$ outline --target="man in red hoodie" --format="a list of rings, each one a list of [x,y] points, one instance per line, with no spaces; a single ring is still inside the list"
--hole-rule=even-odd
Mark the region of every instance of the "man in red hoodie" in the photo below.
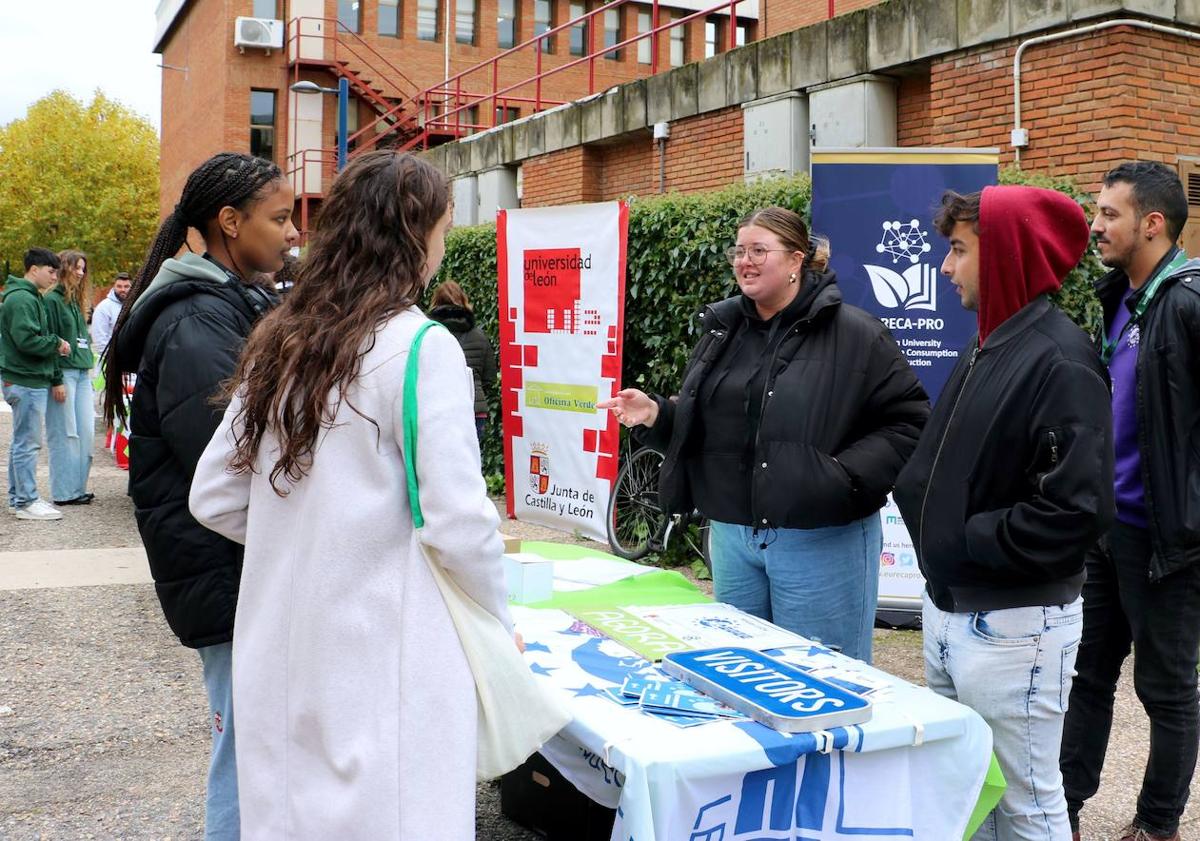
[[[975,838],[1063,841],[1071,836],[1059,764],[1059,745],[1081,632],[1084,556],[1114,517],[1112,430],[1107,377],[1086,335],[1047,299],[1082,256],[1090,235],[1081,206],[1060,193],[1035,188],[1003,186],[964,196],[947,192],[934,223],[952,246],[942,266],[967,308],[978,312],[978,329],[948,381],[910,461],[896,480],[895,497],[910,531],[926,585],[923,616],[926,680],[931,689],[976,709],[992,729],[996,755],[1009,786]]]

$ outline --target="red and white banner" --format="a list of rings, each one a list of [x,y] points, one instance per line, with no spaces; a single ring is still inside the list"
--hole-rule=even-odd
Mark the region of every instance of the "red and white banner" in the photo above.
[[[628,206],[623,201],[588,205],[499,211],[497,222],[502,408],[508,516],[569,531],[605,542],[607,506],[618,467],[619,428],[610,412],[597,412],[595,403],[619,391],[622,359]]]

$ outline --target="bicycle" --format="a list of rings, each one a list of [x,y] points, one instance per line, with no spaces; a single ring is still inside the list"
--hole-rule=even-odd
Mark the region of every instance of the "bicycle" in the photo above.
[[[624,458],[610,498],[607,514],[607,536],[612,553],[629,560],[639,560],[651,552],[661,553],[668,544],[673,533],[681,533],[692,552],[700,557],[711,573],[708,520],[697,512],[669,515],[663,511],[659,501],[659,476],[665,455],[652,447],[644,446],[630,452],[628,440],[622,447]],[[691,525],[698,526],[696,536],[692,534]]]

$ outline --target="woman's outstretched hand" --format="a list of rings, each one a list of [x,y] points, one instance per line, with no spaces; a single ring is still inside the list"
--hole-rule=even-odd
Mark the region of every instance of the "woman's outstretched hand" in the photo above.
[[[618,421],[625,426],[630,427],[641,425],[652,428],[658,417],[658,403],[641,391],[636,389],[625,389],[620,391],[612,398],[596,402],[596,409],[610,409]]]

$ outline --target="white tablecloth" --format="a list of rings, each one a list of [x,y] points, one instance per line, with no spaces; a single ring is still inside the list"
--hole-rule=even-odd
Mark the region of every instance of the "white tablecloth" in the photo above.
[[[565,611],[513,607],[516,624],[525,639],[529,667],[570,702],[576,719],[541,751],[570,781],[595,801],[618,810],[612,841],[878,841],[901,838],[941,841],[960,840],[983,783],[991,754],[991,732],[981,718],[968,708],[815,644],[770,652],[801,667],[833,670],[826,673],[873,688],[874,718],[864,725],[789,736],[750,721],[724,721],[683,729],[612,702],[602,691],[621,684],[627,674],[649,672],[654,666],[613,641],[593,636]]]

